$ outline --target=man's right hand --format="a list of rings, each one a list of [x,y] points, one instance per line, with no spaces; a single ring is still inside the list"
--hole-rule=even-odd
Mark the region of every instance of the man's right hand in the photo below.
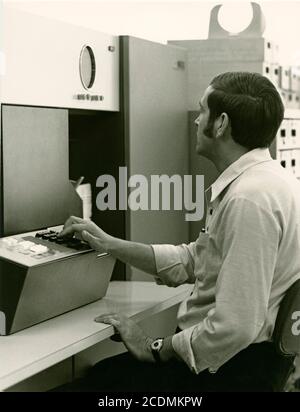
[[[90,220],[85,220],[79,217],[71,216],[66,222],[62,231],[59,235],[61,237],[66,237],[75,235],[89,243],[89,244],[95,251],[106,252],[125,263],[135,267],[153,275],[157,275],[156,265],[154,253],[152,247],[144,244],[117,238],[110,235],[105,232]]]
[[[79,217],[71,216],[65,223],[63,229],[58,236],[61,237],[70,237],[74,235],[79,238],[84,240],[89,243],[92,248],[98,251],[105,251],[105,242],[109,236],[109,235],[100,228],[92,221],[83,219]]]

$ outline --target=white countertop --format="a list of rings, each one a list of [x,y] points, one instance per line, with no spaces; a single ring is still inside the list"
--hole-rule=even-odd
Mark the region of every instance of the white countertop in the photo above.
[[[0,390],[3,390],[65,359],[113,335],[114,331],[112,326],[94,322],[95,317],[108,312],[122,312],[136,321],[140,321],[152,315],[174,306],[185,298],[191,290],[191,285],[185,285],[175,288],[160,286],[152,282],[125,282],[115,281],[110,283],[106,297],[98,301],[49,320],[9,336],[0,336]]]

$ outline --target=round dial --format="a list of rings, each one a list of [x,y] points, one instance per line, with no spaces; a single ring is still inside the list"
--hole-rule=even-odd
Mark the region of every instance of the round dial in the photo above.
[[[94,54],[92,48],[89,46],[85,45],[82,49],[80,56],[79,67],[81,81],[85,89],[90,89],[93,85],[95,80],[96,70],[96,66]]]

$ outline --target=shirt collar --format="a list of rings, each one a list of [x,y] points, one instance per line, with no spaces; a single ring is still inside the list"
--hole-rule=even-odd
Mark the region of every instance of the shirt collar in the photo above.
[[[250,151],[243,155],[237,160],[227,167],[217,179],[206,191],[206,192],[210,191],[211,195],[210,202],[212,202],[220,195],[223,190],[245,171],[251,167],[255,165],[263,162],[272,160],[270,153],[268,148],[257,148]]]

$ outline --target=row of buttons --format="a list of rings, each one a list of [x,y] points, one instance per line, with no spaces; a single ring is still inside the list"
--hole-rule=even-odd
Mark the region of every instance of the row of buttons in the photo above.
[[[2,238],[2,243],[7,249],[12,250],[19,252],[23,254],[28,254],[39,255],[47,253],[49,250],[46,246],[42,245],[36,244],[33,242],[20,240],[13,238],[4,238],[3,240]]]
[[[54,242],[58,244],[62,244],[66,242],[66,240],[58,237],[58,232],[56,232],[49,230],[50,231],[45,231],[36,233],[35,237],[50,241],[50,242]]]
[[[46,231],[36,233],[35,237],[38,238],[52,242],[61,245],[77,250],[86,250],[91,248],[84,242],[79,239],[75,238],[64,238],[58,237],[59,233],[50,230],[46,230]]]
[[[8,250],[19,253],[32,256],[38,258],[49,256],[60,252],[67,251],[63,248],[62,250],[60,246],[70,248],[79,251],[91,250],[90,249],[89,245],[79,239],[73,238],[62,238],[58,237],[59,233],[49,230],[44,231],[36,233],[35,237],[36,241],[32,236],[17,239],[19,238],[10,237],[1,239],[1,245]],[[50,243],[49,246],[38,239],[45,241],[53,242],[53,248]],[[54,244],[58,245],[55,248]]]

